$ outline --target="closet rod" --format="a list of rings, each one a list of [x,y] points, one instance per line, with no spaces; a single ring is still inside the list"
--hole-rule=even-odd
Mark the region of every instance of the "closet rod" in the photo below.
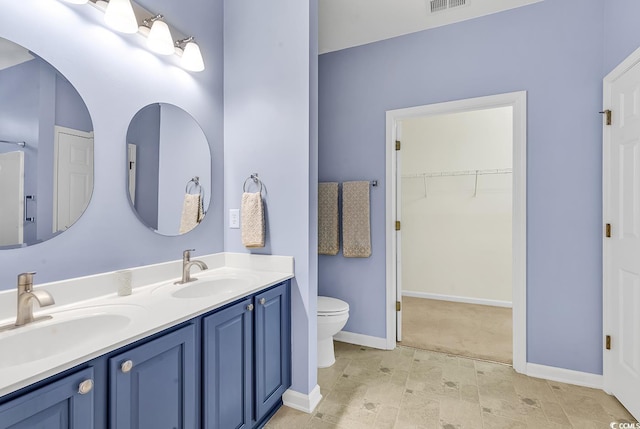
[[[402,175],[402,178],[422,178],[439,177],[462,176],[475,176],[479,175],[502,174],[508,174],[512,173],[512,169],[499,169],[477,170],[453,171],[445,172],[423,173],[418,173],[412,174]]]
[[[0,139],[0,143],[3,143],[17,145],[21,147],[25,147],[26,143],[24,141],[20,142],[13,141],[1,140]]]

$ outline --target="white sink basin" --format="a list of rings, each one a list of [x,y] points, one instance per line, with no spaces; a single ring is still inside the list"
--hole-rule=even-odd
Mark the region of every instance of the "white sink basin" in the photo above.
[[[132,305],[107,305],[66,311],[52,312],[50,319],[38,321],[25,326],[0,333],[0,367],[8,367],[16,365],[25,364],[48,358],[81,346],[98,338],[124,329],[137,317],[145,312],[144,308]]]
[[[227,274],[203,276],[194,282],[181,285],[172,285],[173,287],[162,286],[156,290],[170,291],[172,297],[184,299],[193,299],[207,297],[220,294],[228,294],[233,293],[244,288],[249,288],[255,285],[259,279],[255,276],[243,273],[225,273]]]

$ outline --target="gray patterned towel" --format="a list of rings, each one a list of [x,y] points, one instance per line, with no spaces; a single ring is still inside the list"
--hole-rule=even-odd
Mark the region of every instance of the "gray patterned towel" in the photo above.
[[[369,191],[370,183],[367,181],[356,181],[354,182],[343,182],[343,189],[342,225],[343,231],[343,255],[346,257],[371,257],[370,216],[370,200]]]
[[[327,255],[336,255],[339,251],[339,227],[338,204],[338,182],[324,182],[319,184],[318,191],[318,254]]]

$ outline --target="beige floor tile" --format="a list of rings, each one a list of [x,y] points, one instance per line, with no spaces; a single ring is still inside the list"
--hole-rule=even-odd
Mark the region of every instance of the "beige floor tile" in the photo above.
[[[398,422],[405,424],[409,424],[418,426],[435,427],[439,426],[439,414],[440,404],[429,396],[423,392],[415,391],[408,391],[404,394],[398,417]]]
[[[265,429],[280,429],[303,428],[307,426],[311,419],[311,415],[285,406],[282,406],[265,426]]]
[[[483,413],[483,428],[492,429],[529,429],[528,424],[523,422],[506,418],[489,413]]]
[[[603,391],[527,377],[517,373],[509,366],[484,361],[472,360],[435,352],[399,347],[391,352],[336,342],[336,364],[330,368],[320,369],[317,373],[323,399],[312,416],[283,406],[265,426],[269,429],[361,429],[520,429],[606,429],[612,421],[633,422],[633,418],[616,399]]]
[[[396,423],[399,411],[399,407],[395,407],[390,405],[382,405],[378,411],[375,422],[374,427],[376,429],[393,429]]]
[[[451,399],[442,399],[440,402],[440,423],[442,428],[471,429],[482,429],[482,412],[479,404],[477,404]]]

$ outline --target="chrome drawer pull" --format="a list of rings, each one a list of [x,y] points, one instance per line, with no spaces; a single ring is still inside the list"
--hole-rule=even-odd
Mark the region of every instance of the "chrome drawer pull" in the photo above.
[[[261,298],[259,301],[260,304],[264,306],[266,304],[266,300],[265,298]]]
[[[247,306],[247,310],[249,311],[253,311],[254,307],[254,305],[252,304],[248,304]]]

